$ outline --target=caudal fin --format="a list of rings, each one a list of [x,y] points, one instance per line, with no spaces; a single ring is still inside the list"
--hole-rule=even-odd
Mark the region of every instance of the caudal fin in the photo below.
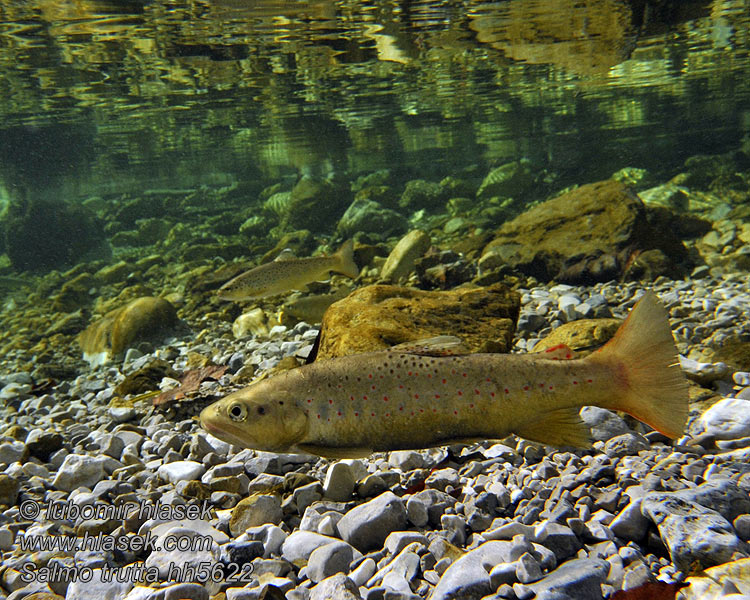
[[[335,271],[351,278],[356,278],[359,274],[359,269],[354,261],[353,252],[353,240],[350,239],[345,242],[336,253],[336,255],[339,259],[339,263]]]
[[[587,360],[606,362],[622,373],[625,386],[625,393],[614,399],[609,408],[625,412],[673,439],[683,435],[688,413],[688,385],[681,369],[678,355],[669,325],[667,312],[654,293],[649,291],[639,300],[613,338],[598,351],[589,356]]]

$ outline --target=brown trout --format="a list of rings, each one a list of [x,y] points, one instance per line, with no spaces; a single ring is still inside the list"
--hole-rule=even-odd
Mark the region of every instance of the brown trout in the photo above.
[[[218,438],[243,447],[276,452],[306,452],[334,458],[364,456],[371,452],[428,447],[455,442],[501,439],[511,433],[549,445],[585,447],[590,444],[590,432],[580,419],[579,409],[588,404],[625,412],[672,438],[682,435],[688,413],[688,393],[665,310],[652,292],[645,293],[612,339],[597,351],[584,358],[574,358],[571,350],[563,345],[537,354],[457,354],[429,343],[416,342],[382,351],[331,359],[296,368],[233,393],[205,408],[201,414],[202,427]]]
[[[328,278],[330,272],[336,272],[351,278],[357,277],[359,271],[353,259],[353,241],[348,239],[336,253],[330,256],[319,256],[303,258],[290,257],[287,252],[282,252],[274,261],[261,265],[241,274],[224,284],[217,292],[219,298],[235,301],[276,295],[292,289],[302,289],[310,282]]]

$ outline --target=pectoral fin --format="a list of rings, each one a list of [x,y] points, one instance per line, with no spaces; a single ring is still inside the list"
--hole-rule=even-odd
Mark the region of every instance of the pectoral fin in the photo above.
[[[541,415],[535,420],[515,429],[515,433],[521,437],[544,444],[556,446],[571,446],[583,448],[591,447],[591,433],[589,429],[583,422],[580,417],[578,408],[566,408],[549,412]]]
[[[367,458],[373,453],[372,449],[361,447],[328,447],[311,444],[298,444],[297,447],[300,451],[330,459],[344,459]]]

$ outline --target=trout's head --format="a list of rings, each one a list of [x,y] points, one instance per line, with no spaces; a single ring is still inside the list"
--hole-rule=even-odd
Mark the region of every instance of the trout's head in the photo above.
[[[217,290],[216,295],[219,299],[231,301],[237,301],[244,300],[251,296],[252,296],[252,290],[248,290],[235,281],[236,278],[226,283]]]
[[[301,440],[304,436],[307,429],[307,416],[297,405],[291,394],[277,385],[271,385],[275,377],[255,384],[231,394],[205,408],[200,415],[201,426],[207,431],[221,440],[243,447],[272,452],[284,452]]]

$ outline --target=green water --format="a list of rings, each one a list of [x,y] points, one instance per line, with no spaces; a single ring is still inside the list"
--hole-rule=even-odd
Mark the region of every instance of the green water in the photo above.
[[[670,168],[692,154],[718,152],[737,147],[750,129],[750,12],[746,1],[686,2],[563,1],[553,2],[250,2],[223,0],[212,2],[8,2],[0,2],[0,137],[0,174],[7,189],[17,185],[65,187],[66,195],[128,191],[152,187],[189,187],[296,175],[302,172],[359,174],[382,168],[402,169],[412,176],[435,177],[527,156],[555,174],[581,182],[598,178],[622,166]]]
[[[453,195],[471,197],[491,168],[524,158],[534,176],[532,192],[515,199],[515,212],[568,186],[605,179],[626,166],[647,170],[652,184],[669,180],[690,156],[748,151],[750,135],[750,11],[745,0],[678,2],[655,0],[386,2],[100,1],[0,1],[0,216],[14,199],[42,198],[49,202],[85,203],[105,221],[118,213],[108,235],[141,219],[168,219],[168,224],[151,223],[147,240],[160,240],[180,220],[218,221],[214,232],[231,235],[252,213],[236,218],[239,210],[257,210],[273,192],[288,190],[305,175],[349,190],[357,179],[385,169],[395,195],[413,178],[437,183],[448,175],[469,184]],[[193,197],[188,206],[168,199],[200,190],[236,190],[232,204],[217,196]],[[354,194],[336,200],[342,208],[315,234],[328,234]],[[144,201],[123,219],[119,208],[135,197]]]

